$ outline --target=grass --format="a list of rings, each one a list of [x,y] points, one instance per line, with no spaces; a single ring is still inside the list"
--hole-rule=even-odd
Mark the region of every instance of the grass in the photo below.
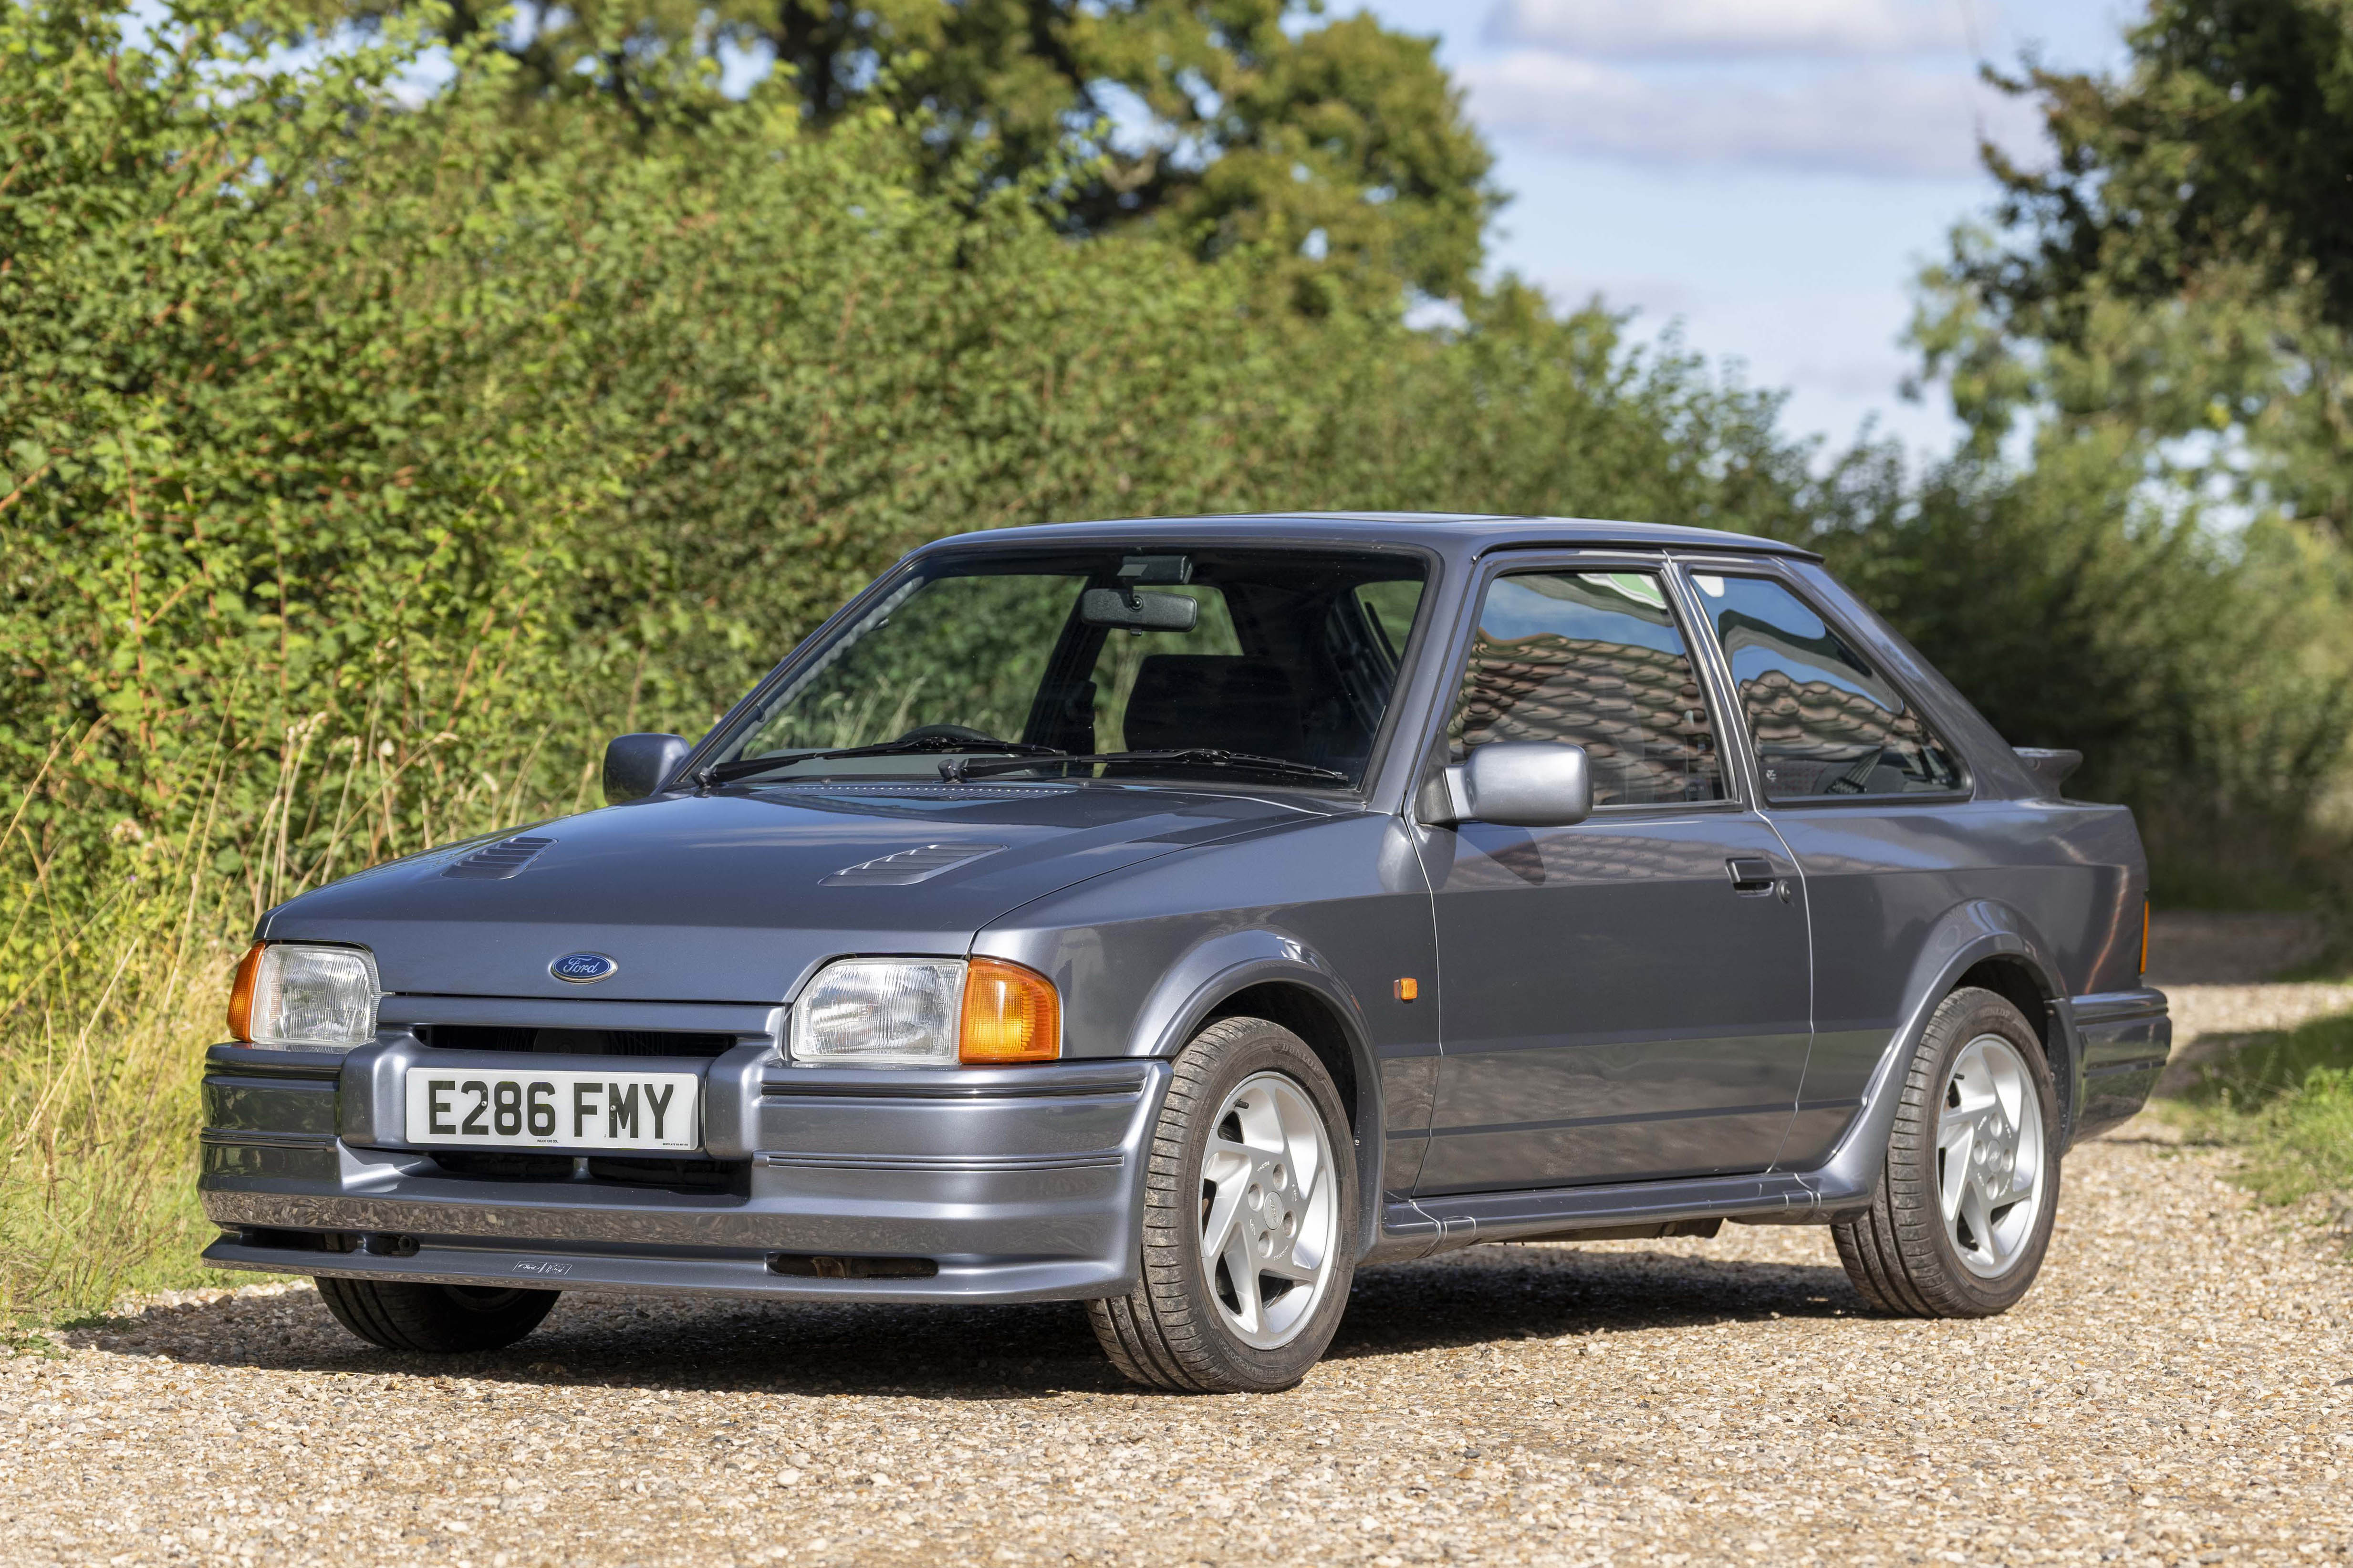
[[[2353,1198],[2353,1014],[2317,1018],[2290,1031],[2263,1036],[2206,1068],[2200,1079],[2178,1103],[2179,1113],[2195,1134],[2240,1149],[2246,1159],[2238,1179],[2263,1202],[2286,1205],[2319,1196],[2338,1202]]]
[[[134,930],[116,933],[115,982],[77,1016],[37,1005],[14,1020],[0,1051],[0,1125],[9,1131],[0,1149],[0,1322],[37,1321],[102,1308],[125,1290],[228,1282],[196,1261],[210,1235],[195,1192],[202,1049],[221,1033],[218,1013],[235,956],[225,945]]]
[[[197,1256],[214,1236],[195,1193],[204,1050],[225,1035],[225,1006],[234,966],[259,914],[307,887],[384,858],[575,806],[525,797],[529,752],[501,776],[476,771],[435,792],[430,812],[397,806],[399,775],[415,763],[393,746],[342,745],[333,766],[303,766],[310,734],[298,725],[288,734],[290,763],[259,818],[228,832],[209,810],[174,842],[134,836],[131,853],[75,881],[38,850],[23,802],[0,826],[13,903],[0,918],[0,1347],[33,1343],[42,1328],[102,1312],[123,1292],[250,1282],[251,1277],[206,1269]],[[224,860],[225,843],[243,852]]]

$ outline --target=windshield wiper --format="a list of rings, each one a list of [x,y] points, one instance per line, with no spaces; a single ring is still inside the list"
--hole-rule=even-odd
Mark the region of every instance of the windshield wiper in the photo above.
[[[1326,768],[1275,757],[1208,747],[1195,747],[1083,754],[1055,753],[1044,757],[1029,752],[998,761],[953,759],[940,764],[944,782],[961,782],[968,778],[1052,764],[1154,763],[1228,768],[1346,785],[1353,782],[1347,774]]]
[[[864,746],[775,754],[713,764],[700,771],[696,779],[704,787],[741,781],[776,769],[805,763],[947,752],[1009,753],[1023,757],[1064,755],[1056,748],[1023,742],[944,735],[928,735]]]

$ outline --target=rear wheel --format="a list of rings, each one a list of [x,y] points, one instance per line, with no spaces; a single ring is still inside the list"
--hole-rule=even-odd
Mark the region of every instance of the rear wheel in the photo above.
[[[321,1277],[315,1281],[320,1296],[337,1321],[354,1334],[385,1349],[413,1352],[446,1353],[500,1349],[531,1333],[547,1315],[560,1295],[559,1291]]]
[[[1267,1020],[1237,1016],[1210,1025],[1179,1055],[1155,1132],[1145,1186],[1141,1283],[1128,1296],[1088,1303],[1091,1321],[1108,1356],[1130,1379],[1151,1385],[1188,1392],[1272,1392],[1294,1385],[1324,1353],[1345,1306],[1356,1252],[1356,1171],[1346,1115],[1329,1074],[1299,1037]]]
[[[2005,1311],[2031,1288],[2047,1250],[2060,1186],[2059,1123],[2055,1092],[2040,1039],[2012,1003],[1990,991],[1966,987],[1945,999],[1926,1031],[1907,1071],[1877,1194],[1867,1214],[1832,1227],[1841,1260],[1858,1292],[1881,1310],[1922,1317],[1982,1317]]]

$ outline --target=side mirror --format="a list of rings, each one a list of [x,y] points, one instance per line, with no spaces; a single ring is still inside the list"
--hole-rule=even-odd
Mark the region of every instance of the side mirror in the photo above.
[[[1472,749],[1466,763],[1443,770],[1446,810],[1432,820],[1454,824],[1470,821],[1525,827],[1567,826],[1587,819],[1593,807],[1588,754],[1578,745],[1541,742],[1492,742]]]
[[[642,732],[621,735],[609,742],[606,750],[602,772],[603,793],[608,805],[652,795],[677,770],[691,748],[685,739],[676,734]]]

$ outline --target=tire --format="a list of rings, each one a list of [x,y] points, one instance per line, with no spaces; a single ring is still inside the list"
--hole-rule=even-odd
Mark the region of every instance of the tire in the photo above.
[[[1323,1355],[1345,1310],[1359,1243],[1355,1144],[1341,1098],[1323,1065],[1295,1034],[1264,1019],[1232,1016],[1207,1026],[1176,1058],[1171,1083],[1154,1131],[1145,1185],[1140,1283],[1129,1295],[1088,1302],[1090,1321],[1108,1358],[1131,1381],[1169,1391],[1201,1393],[1267,1393],[1293,1387]]]
[[[501,1349],[527,1336],[546,1318],[561,1291],[318,1277],[315,1281],[321,1298],[337,1321],[353,1334],[386,1350],[427,1353],[451,1353]]]
[[[2061,1124],[2051,1071],[2038,1035],[2014,1005],[1991,991],[1964,987],[1940,1004],[1908,1065],[1876,1194],[1864,1215],[1832,1226],[1839,1255],[1852,1282],[1870,1305],[1887,1313],[1928,1318],[1978,1318],[2005,1312],[2031,1289],[2046,1254],[2059,1194]]]

